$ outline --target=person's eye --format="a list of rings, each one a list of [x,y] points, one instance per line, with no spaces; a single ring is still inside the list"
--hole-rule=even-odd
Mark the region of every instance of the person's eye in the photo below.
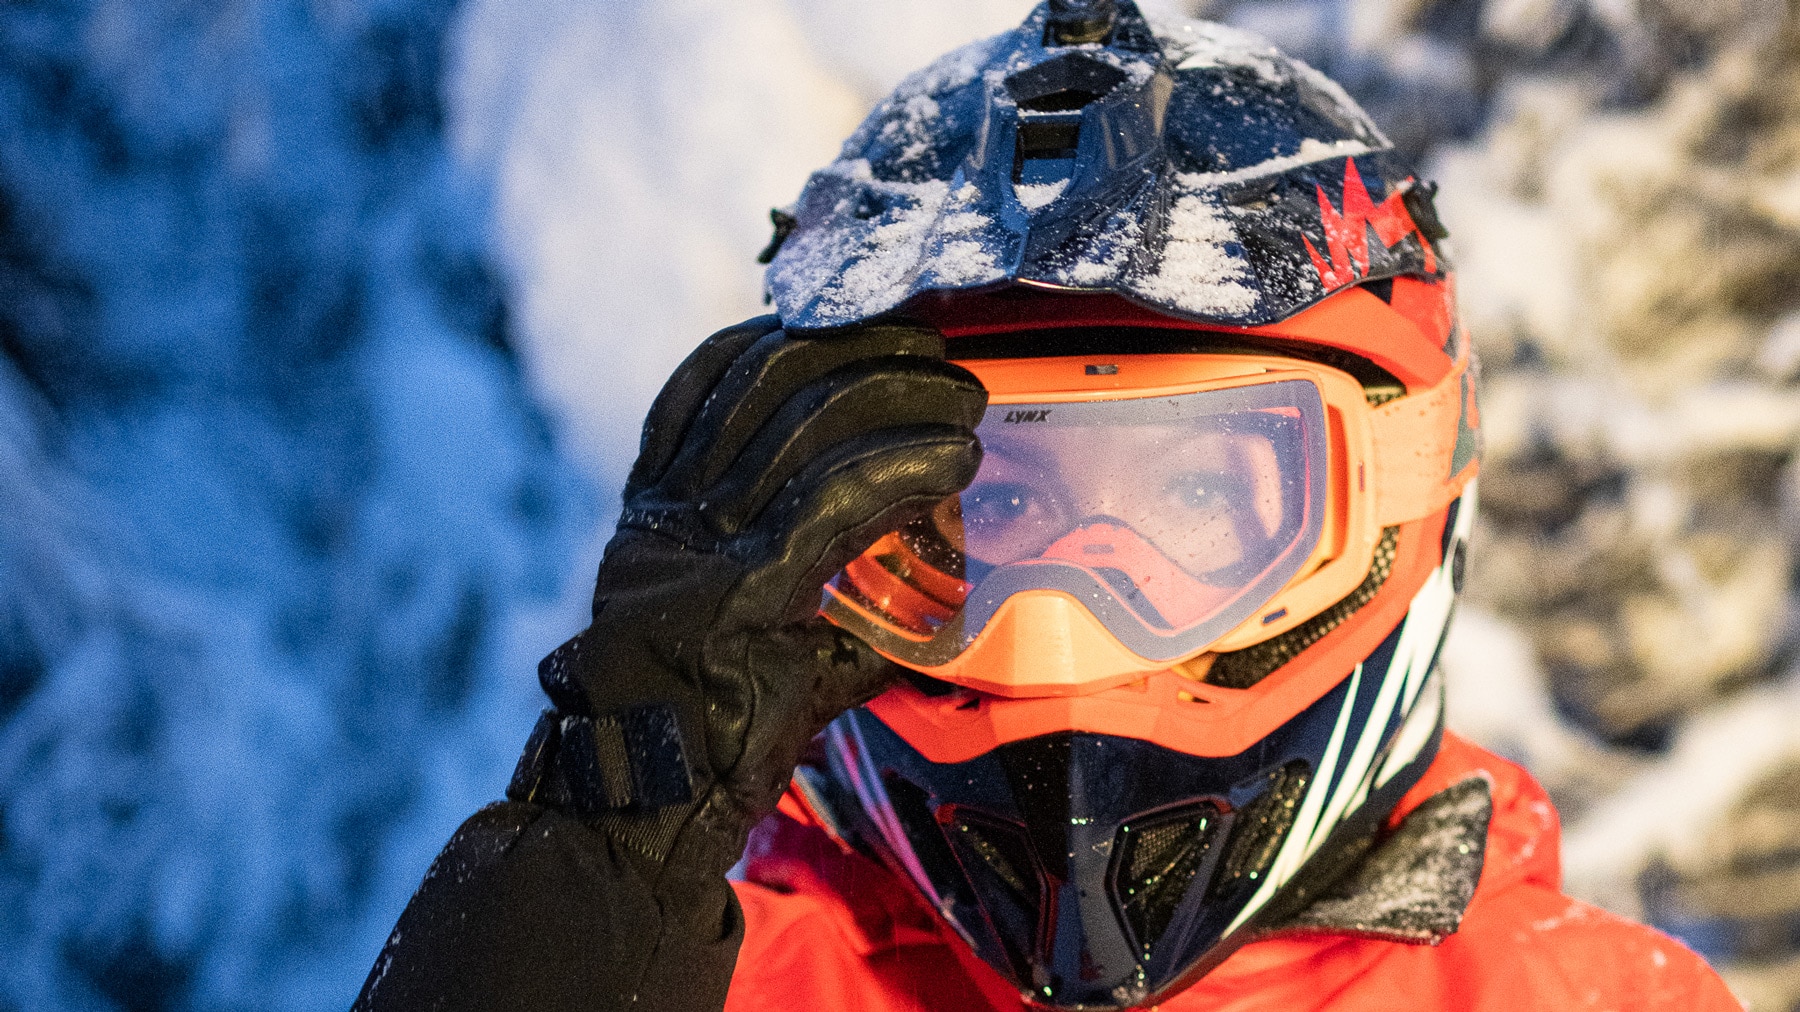
[[[1172,478],[1168,490],[1171,497],[1184,507],[1191,509],[1216,509],[1224,504],[1218,476],[1199,473],[1191,473]]]
[[[962,514],[965,525],[996,524],[1016,522],[1030,514],[1036,505],[1033,491],[1025,484],[1013,482],[994,482],[976,485],[963,495]]]

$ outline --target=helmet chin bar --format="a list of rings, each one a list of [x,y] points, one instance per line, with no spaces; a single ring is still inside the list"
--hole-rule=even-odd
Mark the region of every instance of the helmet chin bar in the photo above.
[[[1061,1009],[1142,1008],[1189,984],[1235,949],[1292,914],[1295,895],[1315,895],[1358,857],[1381,821],[1434,758],[1442,726],[1434,679],[1410,712],[1371,720],[1407,674],[1397,660],[1398,629],[1368,664],[1389,666],[1388,676],[1346,680],[1251,751],[1220,759],[1190,756],[1144,741],[1078,732],[1050,734],[1002,746],[977,758],[948,766],[929,762],[867,710],[851,711],[828,728],[824,802],[832,824],[913,881],[982,959],[1008,979],[1032,1005]]]

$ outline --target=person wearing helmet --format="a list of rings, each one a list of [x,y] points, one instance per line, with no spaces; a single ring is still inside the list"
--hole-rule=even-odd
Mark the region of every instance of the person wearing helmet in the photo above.
[[[1474,367],[1432,193],[1336,84],[1252,38],[1206,22],[1150,23],[1129,0],[1050,0],[1011,32],[952,53],[899,86],[777,220],[767,285],[777,313],[713,335],[679,367],[653,406],[596,587],[592,623],[539,667],[549,700],[504,801],[465,822],[428,873],[364,985],[358,1008],[926,1009],[1737,1009],[1706,964],[1674,941],[1559,894],[1556,813],[1526,773],[1446,732],[1438,654],[1463,582],[1479,470]]]

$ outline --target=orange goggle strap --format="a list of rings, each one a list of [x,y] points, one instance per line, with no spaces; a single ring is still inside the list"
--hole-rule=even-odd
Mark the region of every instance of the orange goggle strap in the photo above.
[[[1465,363],[1430,388],[1374,408],[1369,415],[1373,458],[1370,477],[1375,493],[1374,524],[1381,529],[1425,517],[1443,509],[1460,494],[1474,472],[1479,424],[1471,373]]]

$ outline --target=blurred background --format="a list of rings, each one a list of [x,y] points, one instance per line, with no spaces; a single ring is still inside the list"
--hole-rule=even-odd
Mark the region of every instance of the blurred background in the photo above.
[[[643,410],[668,370],[707,332],[758,311],[768,207],[787,203],[880,94],[941,51],[1016,24],[1029,0],[0,0],[0,1010],[295,1010],[346,1007],[426,864],[461,817],[499,794],[538,707],[534,661],[578,628]],[[1486,474],[1471,589],[1446,651],[1454,726],[1537,772],[1563,809],[1570,891],[1670,930],[1713,959],[1757,1012],[1800,1009],[1800,596],[1800,16],[1777,0],[1145,0],[1155,13],[1204,15],[1258,31],[1339,79],[1437,180],[1485,373]]]

